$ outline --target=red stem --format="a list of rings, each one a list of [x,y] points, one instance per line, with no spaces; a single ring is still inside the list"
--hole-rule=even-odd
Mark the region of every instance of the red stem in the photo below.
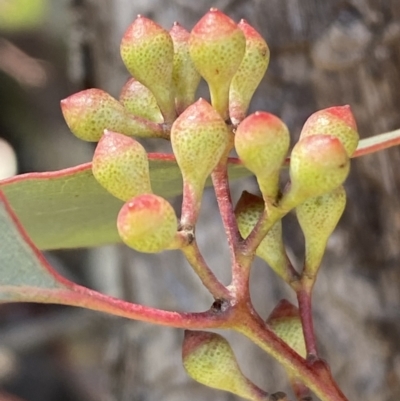
[[[198,313],[167,311],[151,307],[128,302],[109,296],[76,284],[64,279],[63,283],[65,287],[61,287],[56,289],[24,289],[26,296],[21,297],[21,293],[22,289],[19,289],[16,297],[16,301],[47,303],[50,304],[59,304],[85,308],[135,320],[171,327],[189,329],[225,328],[230,318],[230,311],[221,312],[212,310]],[[7,292],[7,288],[2,286],[2,291]],[[15,288],[10,288],[10,293],[15,292]]]
[[[303,333],[306,346],[307,357],[313,359],[318,358],[318,354],[316,341],[313,323],[312,308],[312,293],[305,288],[303,285],[296,293],[299,307],[299,313],[302,325]]]
[[[181,224],[183,228],[191,227],[192,228],[194,227],[197,221],[200,210],[201,204],[201,199],[202,193],[198,191],[198,188],[194,188],[190,183],[184,180],[183,185],[183,198],[181,212]]]
[[[227,158],[219,163],[212,173],[212,179],[217,201],[218,203],[220,213],[225,230],[231,255],[231,260],[233,261],[235,257],[235,251],[241,238],[234,212],[230,191],[227,168]]]
[[[311,389],[322,401],[348,401],[335,382],[326,364],[322,360],[317,361],[313,364],[310,364],[279,338],[252,309],[249,311],[243,311],[239,316],[235,318],[236,325],[234,329],[248,337],[253,342],[265,351],[271,355],[287,369],[292,373],[301,378],[305,385]]]
[[[191,244],[181,249],[189,263],[204,285],[214,297],[214,299],[223,299],[228,300],[232,298],[229,291],[217,278],[207,264],[202,255],[195,240]]]

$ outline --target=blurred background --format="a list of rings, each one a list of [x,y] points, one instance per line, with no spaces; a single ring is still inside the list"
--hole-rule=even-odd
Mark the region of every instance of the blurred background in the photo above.
[[[318,108],[350,103],[356,116],[361,136],[365,137],[400,128],[400,3],[396,0],[216,0],[212,1],[158,0],[0,0],[0,177],[20,172],[55,170],[90,161],[94,145],[79,141],[69,132],[60,112],[59,101],[77,91],[92,87],[102,88],[117,97],[128,76],[119,56],[119,43],[126,28],[139,12],[169,29],[176,20],[189,30],[211,6],[216,6],[238,22],[243,17],[265,37],[271,49],[271,64],[252,104],[252,110],[261,109],[277,114],[290,126],[294,144],[306,118]],[[396,401],[400,399],[400,175],[399,170],[400,150],[396,148],[353,161],[351,175],[347,182],[348,203],[344,217],[332,237],[315,291],[314,312],[321,353],[327,359],[341,387],[350,400],[377,401]],[[181,365],[182,331],[129,321],[87,311],[58,306],[13,304],[0,306],[0,401],[131,401],[236,400],[234,396],[202,387],[187,377]],[[212,300],[180,256],[174,252],[144,257],[120,245],[91,250],[72,250],[47,253],[46,257],[67,277],[87,286],[124,299],[167,309],[201,310],[210,306]],[[207,191],[198,230],[199,242],[207,260],[224,283],[229,283],[229,258],[212,191]],[[283,371],[274,361],[244,339],[229,332],[228,337],[246,374],[259,385],[271,392],[290,391]],[[257,310],[266,317],[281,298],[293,299],[292,294],[262,262],[256,261],[252,275],[252,289]],[[294,217],[285,218],[285,234],[289,253],[296,266],[302,265],[303,239]],[[257,192],[254,179],[234,183],[232,190],[235,200],[244,189]]]

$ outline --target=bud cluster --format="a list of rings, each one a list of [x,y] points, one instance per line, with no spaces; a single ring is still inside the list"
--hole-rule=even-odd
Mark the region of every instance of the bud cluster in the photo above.
[[[298,141],[289,154],[290,136],[288,128],[281,119],[267,112],[259,111],[246,116],[253,95],[265,73],[269,62],[269,49],[262,37],[244,20],[236,23],[217,9],[211,9],[195,26],[190,33],[177,23],[168,31],[149,19],[139,16],[127,29],[121,43],[122,60],[132,76],[122,89],[118,100],[100,89],[90,89],[74,94],[61,102],[62,112],[71,131],[82,140],[98,142],[93,158],[92,169],[94,178],[111,194],[124,202],[117,219],[117,228],[123,242],[139,252],[155,252],[186,247],[189,243],[182,240],[181,232],[194,232],[206,180],[217,171],[226,171],[230,152],[235,150],[242,165],[255,175],[262,197],[244,192],[235,209],[235,215],[222,220],[236,222],[241,247],[233,242],[234,254],[250,252],[261,257],[288,283],[306,278],[313,284],[329,237],[343,212],[346,198],[343,184],[349,173],[351,157],[357,147],[359,139],[354,119],[349,106],[327,108],[315,113],[306,121]],[[207,333],[198,336],[188,333],[184,349],[184,364],[190,375],[207,385],[228,390],[250,399],[260,399],[265,396],[243,377],[228,345],[222,337]],[[133,137],[169,139],[183,179],[183,200],[180,220],[168,201],[153,193],[148,158],[145,148]],[[283,244],[281,218],[291,210],[295,210],[306,241],[306,255],[303,273],[297,273],[290,264]],[[299,323],[298,315],[271,324],[277,332]],[[195,96],[202,77],[206,81],[210,94],[210,102]],[[289,163],[290,181],[281,188],[281,171]],[[246,240],[257,236],[258,231],[263,233],[254,247],[246,249]],[[221,204],[231,200],[225,191],[225,199],[218,199]],[[216,366],[212,369],[215,357],[225,371]],[[233,207],[221,210],[221,214],[232,212]],[[235,228],[225,227],[228,234]],[[219,185],[228,185],[227,179]],[[193,360],[203,361],[196,365]]]

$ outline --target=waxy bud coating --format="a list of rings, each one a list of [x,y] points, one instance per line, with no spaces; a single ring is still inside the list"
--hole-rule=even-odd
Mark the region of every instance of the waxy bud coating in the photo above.
[[[128,28],[123,37],[120,48],[122,60],[132,76],[148,88],[154,95],[167,123],[172,122],[175,116],[175,109],[172,88],[172,77],[174,50],[172,40],[168,32],[153,21],[149,19],[139,15],[133,23]]]
[[[290,143],[290,135],[287,127],[278,117],[266,112],[257,112],[250,115],[241,122],[238,127],[235,136],[235,147],[238,154],[244,165],[252,172],[256,175],[264,199],[269,198],[275,199],[278,193],[279,173],[288,151]]]
[[[123,205],[118,215],[117,222],[117,226],[119,234],[123,242],[130,247],[138,251],[148,253],[155,253],[160,252],[168,248],[174,241],[177,231],[177,219],[174,210],[167,200],[154,194],[143,194],[135,197]]]
[[[301,132],[300,139],[312,135],[329,135],[337,137],[342,143],[349,157],[351,157],[358,145],[359,137],[355,120],[349,105],[344,106],[337,106],[321,110],[316,112],[309,117],[303,127]]]
[[[287,272],[287,264],[288,262],[282,236],[282,225],[280,220],[274,224],[260,244],[256,251],[256,255],[263,259],[274,271],[286,281],[289,282],[290,278]],[[235,215],[237,220],[239,231],[243,238],[247,238],[257,223],[263,212],[265,207],[263,199],[244,190],[235,208]]]
[[[239,367],[232,349],[227,341],[220,335],[215,333],[200,331],[190,331],[186,330],[184,340],[182,353],[183,365],[189,376],[196,381],[210,387],[230,392],[249,400],[260,399],[261,390],[252,383],[244,376]],[[257,394],[257,399],[253,396]]]
[[[279,206],[285,210],[290,209],[299,205],[307,199],[325,194],[332,191],[343,184],[348,175],[350,168],[350,163],[349,158],[342,144],[338,138],[327,135],[313,135],[301,139],[294,147],[291,154],[290,169],[291,186],[288,192],[284,194]]]
[[[115,99],[110,95],[104,91],[99,89],[89,89],[74,94],[61,101],[62,112],[67,124],[74,135],[83,140],[95,142],[99,141],[106,129],[128,135],[143,137],[161,137],[164,135],[161,127],[156,124],[141,118],[130,115],[126,109]]]
[[[237,26],[234,21],[217,9],[211,9],[195,26],[190,34],[189,47],[191,57],[198,71],[208,84],[211,96],[211,103],[221,115],[224,120],[228,118],[229,104],[229,89],[232,79],[239,67],[245,53],[246,41],[243,32]]]
[[[120,102],[127,111],[133,115],[147,119],[156,123],[163,123],[164,119],[154,96],[150,90],[134,78],[130,78],[124,86],[121,91],[119,99]]]
[[[95,178],[104,188],[114,196],[124,201],[126,201],[137,195],[144,193],[152,193],[151,188],[149,172],[149,165],[146,151],[140,143],[133,139],[124,135],[109,131],[105,131],[97,146],[93,157],[92,166],[92,171]]]
[[[246,47],[245,54],[239,67],[232,80],[229,95],[229,113],[232,123],[236,125],[245,118],[250,102],[254,93],[262,79],[267,69],[269,62],[270,52],[267,44],[260,34],[244,20],[241,20],[238,25],[244,34],[246,41]]]
[[[177,113],[180,114],[190,105],[195,102],[195,94],[201,79],[200,75],[196,69],[189,53],[189,40],[190,36],[189,32],[177,23],[174,24],[170,31],[170,34],[173,41],[174,48],[173,71],[172,76],[173,88],[175,96],[175,102]]]
[[[304,274],[309,278],[314,278],[320,266],[325,250],[328,239],[337,225],[345,207],[346,201],[346,193],[342,185],[333,191],[317,197],[308,199],[296,208],[296,215],[304,235],[306,248],[305,259],[305,267]]]

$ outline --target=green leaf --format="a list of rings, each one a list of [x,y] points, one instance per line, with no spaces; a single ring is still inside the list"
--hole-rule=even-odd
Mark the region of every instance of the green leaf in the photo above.
[[[47,264],[43,257],[31,244],[29,239],[21,229],[18,222],[8,206],[2,193],[0,192],[0,276],[1,280],[0,285],[0,302],[8,301],[27,300],[37,300],[47,292],[53,290],[65,288],[47,268]],[[40,288],[42,295],[35,298]]]
[[[99,185],[92,175],[90,163],[59,171],[42,173],[31,173],[14,177],[0,182],[0,189],[5,195],[18,218],[32,240],[39,249],[51,249],[85,247],[97,246],[120,241],[116,228],[116,221],[117,215],[122,205],[121,201],[115,198]],[[158,195],[168,198],[182,193],[182,181],[180,171],[172,155],[149,154],[150,172],[153,191]],[[229,169],[231,180],[250,175],[248,171],[236,162],[232,162]]]
[[[194,313],[167,311],[128,302],[100,293],[72,282],[59,275],[46,260],[27,235],[7,201],[4,195],[0,190],[0,303],[9,302],[30,302],[60,304],[86,308],[128,318],[177,328],[194,329],[219,328],[223,326],[225,318],[221,315],[220,319],[216,318],[214,312]]]

